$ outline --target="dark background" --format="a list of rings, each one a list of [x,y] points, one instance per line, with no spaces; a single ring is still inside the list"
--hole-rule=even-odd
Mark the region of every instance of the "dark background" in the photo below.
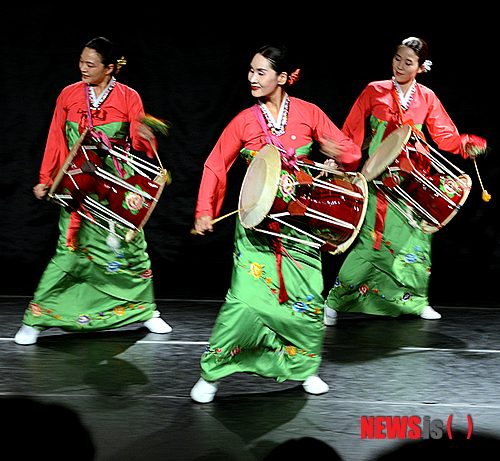
[[[97,36],[105,36],[119,44],[129,64],[117,79],[140,92],[146,111],[174,124],[169,139],[159,139],[160,153],[174,180],[166,190],[145,229],[154,272],[156,297],[210,299],[222,299],[230,283],[234,218],[217,223],[214,234],[200,238],[190,234],[204,161],[227,123],[239,112],[253,103],[247,81],[247,67],[256,49],[270,41],[285,44],[296,56],[303,77],[291,94],[319,105],[340,128],[355,100],[368,82],[391,78],[391,60],[396,45],[412,34],[428,41],[433,68],[419,81],[435,91],[461,133],[472,133],[487,139],[492,152],[477,162],[486,188],[494,196],[489,204],[481,201],[481,192],[472,161],[448,154],[450,159],[473,178],[473,189],[461,212],[434,238],[430,300],[433,305],[498,306],[497,296],[500,268],[500,238],[497,232],[499,188],[498,119],[496,112],[498,69],[498,40],[493,40],[495,30],[487,21],[496,13],[476,3],[457,13],[447,11],[441,16],[423,8],[403,10],[397,3],[385,3],[380,13],[369,4],[354,4],[341,10],[329,2],[324,9],[316,4],[281,5],[273,3],[218,5],[133,4],[130,8],[113,2],[96,6],[88,4],[71,11],[43,6],[10,7],[2,13],[0,33],[1,132],[0,219],[1,295],[31,295],[56,246],[58,206],[36,200],[31,190],[36,183],[56,98],[64,87],[79,80],[78,59],[85,42]],[[230,172],[228,191],[222,213],[234,210],[245,169],[242,161],[237,161]],[[325,254],[324,259],[325,286],[330,289],[343,258]]]

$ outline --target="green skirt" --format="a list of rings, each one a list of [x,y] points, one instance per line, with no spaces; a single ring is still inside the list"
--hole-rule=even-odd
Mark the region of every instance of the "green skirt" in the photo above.
[[[135,322],[144,322],[152,318],[156,307],[154,296],[152,275],[150,261],[146,251],[146,243],[142,232],[130,243],[121,242],[121,247],[118,253],[111,250],[106,243],[107,231],[103,230],[83,218],[78,234],[78,249],[71,249],[66,246],[66,233],[70,215],[66,210],[62,209],[59,222],[60,234],[56,251],[43,274],[30,304],[24,315],[23,323],[42,330],[52,327],[58,327],[68,331],[83,331],[109,329],[123,326]]]
[[[403,314],[419,315],[428,304],[428,289],[431,270],[431,250],[432,234],[424,234],[421,230],[410,225],[408,221],[391,203],[388,207],[382,241],[379,251],[373,248],[375,235],[376,193],[371,184],[369,190],[369,200],[365,220],[358,238],[342,266],[334,285],[327,298],[327,305],[337,311],[346,312],[358,312],[368,314],[395,316]],[[400,207],[405,208],[404,202],[399,202]]]
[[[279,303],[280,285],[277,261],[273,246],[274,238],[255,231],[243,228],[238,220],[236,225],[234,259],[231,285],[217,319],[208,346],[201,359],[202,377],[211,382],[235,372],[244,372],[265,377],[271,377],[281,382],[287,379],[302,381],[316,372],[320,364],[324,330],[323,325],[323,301],[322,294],[323,284],[320,252],[303,244],[295,243],[282,239],[283,246],[281,268],[288,301]],[[297,237],[298,233],[284,226],[282,233]]]

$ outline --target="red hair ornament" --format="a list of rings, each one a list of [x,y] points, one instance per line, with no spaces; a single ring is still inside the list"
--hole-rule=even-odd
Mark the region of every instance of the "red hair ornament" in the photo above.
[[[300,69],[296,69],[295,71],[291,73],[291,74],[288,78],[288,84],[290,87],[294,85],[300,78]]]

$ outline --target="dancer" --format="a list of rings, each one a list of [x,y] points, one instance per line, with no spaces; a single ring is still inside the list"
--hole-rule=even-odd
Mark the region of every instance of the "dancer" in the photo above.
[[[24,345],[36,343],[40,332],[51,327],[58,327],[67,331],[85,331],[115,328],[135,322],[142,322],[153,333],[168,333],[172,328],[160,318],[154,299],[152,273],[143,232],[129,243],[122,243],[119,250],[106,244],[107,234],[87,220],[79,218],[76,213],[61,208],[59,224],[60,235],[55,254],[43,274],[23,319],[23,324],[15,337],[15,342]],[[116,81],[115,75],[125,63],[124,59],[118,60],[113,43],[101,36],[86,44],[80,56],[80,68],[82,80],[63,89],[57,101],[40,170],[39,183],[32,189],[39,200],[45,197],[55,175],[61,167],[71,148],[85,128],[90,127],[92,133],[104,134],[112,142],[127,148],[131,143],[135,150],[147,152],[153,158],[151,142],[156,141],[151,130],[138,122],[144,114],[143,104],[136,91]],[[126,178],[134,173],[123,161],[107,157],[102,167],[114,175]]]
[[[403,314],[413,314],[425,319],[438,319],[442,317],[428,304],[428,288],[431,269],[431,248],[432,234],[424,234],[420,228],[412,226],[405,217],[370,184],[368,208],[363,226],[357,241],[342,266],[334,286],[327,297],[324,322],[328,325],[335,324],[338,310],[370,314],[396,316]],[[428,47],[424,41],[414,36],[406,39],[398,46],[392,62],[393,79],[370,83],[356,101],[343,126],[343,132],[359,146],[363,145],[365,120],[369,116],[373,135],[369,147],[369,156],[373,153],[387,135],[403,124],[408,124],[419,130],[425,124],[431,137],[441,149],[467,158],[480,152],[486,144],[483,140],[474,146],[469,136],[460,134],[434,93],[430,89],[415,81],[418,75],[429,71],[432,63],[428,59]],[[401,200],[401,208],[407,205]]]
[[[323,285],[320,252],[305,245],[266,235],[243,227],[238,220],[236,225],[232,280],[231,285],[214,327],[209,344],[201,360],[202,376],[191,391],[191,396],[196,402],[207,403],[213,400],[218,387],[217,380],[236,372],[245,372],[282,381],[288,379],[302,381],[304,389],[309,393],[320,394],[328,391],[328,385],[316,374],[320,364],[323,335]],[[260,49],[252,59],[248,76],[252,94],[259,101],[256,105],[241,112],[226,127],[206,162],[200,187],[194,228],[199,235],[213,230],[211,220],[219,214],[226,190],[227,172],[239,154],[250,164],[254,156],[266,143],[266,136],[271,136],[284,153],[293,157],[310,154],[313,139],[320,140],[324,154],[333,158],[346,169],[354,169],[358,166],[361,154],[360,149],[339,130],[317,106],[288,95],[287,90],[299,77],[299,71],[289,64],[289,55],[283,46],[267,46]],[[295,236],[300,235],[285,225],[280,232]]]

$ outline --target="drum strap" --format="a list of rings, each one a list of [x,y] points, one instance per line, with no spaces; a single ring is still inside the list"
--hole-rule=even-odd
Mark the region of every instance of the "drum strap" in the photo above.
[[[70,216],[66,233],[66,246],[70,248],[74,249],[78,248],[77,237],[82,221],[82,217],[74,210],[70,212]],[[89,98],[89,92],[88,85],[84,83],[85,94],[87,109],[87,118],[89,131],[93,131],[92,115],[91,114]],[[87,215],[90,216],[83,206],[81,207]]]
[[[285,148],[279,138],[273,134],[269,133],[264,117],[258,103],[251,107],[251,108],[265,136],[265,142],[274,146],[279,150],[281,159],[284,165],[290,168],[295,170],[299,169],[298,166],[297,161],[303,158],[308,157],[305,155],[296,156],[294,148],[287,149]]]
[[[251,108],[265,136],[265,143],[273,145],[279,149],[286,152],[286,150],[281,142],[278,137],[274,135],[269,133],[262,113],[258,103],[251,107]]]
[[[419,138],[425,141],[425,137],[422,131],[417,128],[412,118],[406,122],[404,116],[404,112],[397,92],[395,87],[393,85],[393,94],[397,104],[399,112],[400,120],[401,125],[406,125],[411,126],[412,130],[413,133]]]
[[[101,131],[97,131],[94,129],[93,122],[92,114],[90,104],[90,99],[89,88],[87,84],[84,85],[87,111],[87,119],[89,128],[94,138],[101,142],[110,149],[112,148],[111,142],[107,135]],[[126,171],[124,170],[115,156],[112,156],[113,163],[119,175],[123,179],[126,175]]]
[[[374,241],[373,248],[376,250],[380,250],[386,218],[388,206],[388,202],[385,194],[382,190],[377,188],[376,197],[376,212],[374,230]],[[394,86],[393,87],[393,94],[398,106],[401,125],[407,125],[411,126],[413,133],[418,137],[425,140],[424,134],[416,127],[413,120],[405,121],[404,114],[398,94]]]
[[[276,135],[270,134],[259,106],[260,105],[256,104],[251,108],[265,136],[265,143],[274,145],[279,150],[282,162],[289,167],[293,169],[298,169],[297,162],[297,158],[295,154],[295,149],[291,149],[287,150]],[[273,245],[273,249],[276,259],[276,263],[279,281],[279,304],[283,303],[289,300],[289,297],[285,285],[282,270],[282,259],[284,254],[295,262],[300,269],[300,267],[286,251],[283,246],[281,238],[277,237],[272,239]],[[278,222],[273,221],[269,224],[269,228],[273,231],[279,234],[280,232],[280,226]],[[299,156],[303,158],[307,156]]]
[[[83,218],[75,211],[71,211],[66,236],[66,246],[72,248],[77,248],[77,235]],[[108,147],[111,148],[111,143],[108,137],[104,133],[95,131],[94,129],[90,103],[89,89],[86,83],[84,87],[87,111],[87,119],[88,129],[92,132],[93,136],[102,142]],[[126,173],[114,156],[113,157],[113,161],[118,172],[123,179]],[[91,220],[91,221],[95,221],[83,206],[81,206],[82,209]]]

